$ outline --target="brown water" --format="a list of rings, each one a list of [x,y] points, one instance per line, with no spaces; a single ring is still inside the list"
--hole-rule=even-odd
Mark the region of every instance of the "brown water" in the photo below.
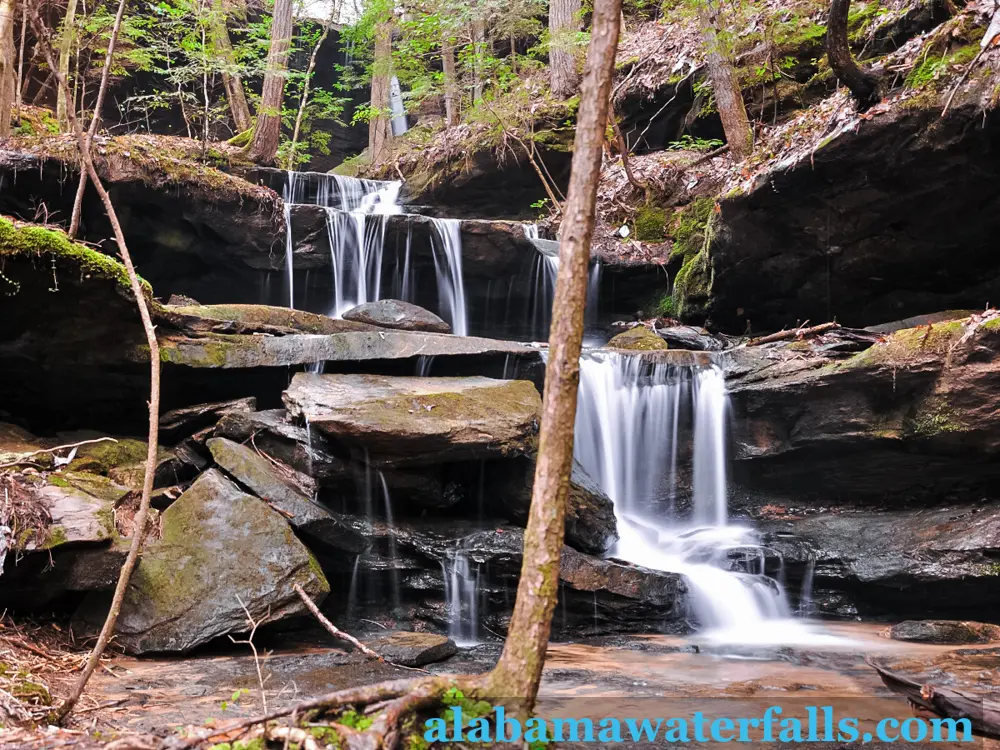
[[[704,646],[680,637],[641,636],[607,642],[552,644],[546,664],[538,713],[545,716],[646,717],[690,715],[695,709],[711,715],[756,716],[769,705],[783,705],[786,714],[801,715],[806,705],[831,705],[840,715],[856,715],[863,719],[911,715],[905,705],[891,695],[864,657],[877,657],[916,679],[997,694],[1000,649],[898,643],[878,636],[883,626],[863,624],[826,625],[828,631],[844,639],[840,645],[817,648],[787,647],[751,650]],[[94,679],[91,696],[101,703],[121,701],[120,705],[98,712],[101,722],[115,728],[141,731],[230,719],[259,712],[264,708],[253,657],[237,652],[191,658],[120,659]],[[261,663],[269,709],[327,692],[388,678],[413,677],[414,673],[368,661],[338,649],[301,646],[270,651]],[[500,649],[488,645],[431,668],[437,673],[485,671],[492,665]],[[234,692],[248,691],[232,702]]]

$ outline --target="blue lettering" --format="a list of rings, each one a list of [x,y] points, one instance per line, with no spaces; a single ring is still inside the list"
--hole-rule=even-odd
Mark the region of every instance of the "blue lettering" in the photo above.
[[[599,741],[603,743],[623,743],[623,738],[621,732],[621,728],[619,720],[615,718],[605,718],[600,720],[599,725],[600,729],[599,736]]]
[[[644,736],[647,741],[654,741],[657,737],[663,719],[657,719],[655,728],[649,719],[643,719],[641,725],[637,725],[637,719],[625,719],[625,723],[629,730],[633,741],[639,742]]]
[[[711,733],[713,741],[722,743],[731,741],[734,735],[735,727],[733,720],[725,717],[721,717],[714,720],[711,726]],[[722,735],[723,730],[729,731],[728,735]]]
[[[447,735],[447,728],[444,718],[433,718],[425,721],[425,731],[423,737],[425,741],[429,743],[440,742],[445,742],[449,741]]]

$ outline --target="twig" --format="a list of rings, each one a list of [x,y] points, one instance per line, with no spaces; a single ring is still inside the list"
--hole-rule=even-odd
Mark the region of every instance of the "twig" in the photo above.
[[[253,654],[259,685],[261,692],[261,699],[263,711],[267,713],[267,702],[265,686],[265,680],[262,673],[260,658],[256,646],[253,641],[257,629],[261,624],[265,623],[270,616],[270,609],[262,619],[258,621],[253,618],[241,598],[238,595],[236,598],[242,608],[251,627],[247,640],[236,641],[230,634],[229,638],[234,644],[247,645],[249,646]]]
[[[63,445],[45,449],[41,449],[30,453],[25,454],[20,458],[25,459],[38,455],[55,452],[67,449],[77,448],[85,445],[108,441],[116,443],[119,442],[115,439],[110,437],[102,437],[100,438],[92,439],[81,441],[77,443]],[[22,460],[17,463],[22,463]]]
[[[944,118],[948,111],[956,94],[967,78],[974,67],[979,61],[984,53],[990,48],[989,43],[981,48],[979,52],[966,68],[962,75],[951,91],[944,107],[940,118]]]
[[[293,588],[309,610],[329,633],[335,637],[347,641],[368,657],[376,659],[381,662],[386,663],[384,658],[366,646],[357,639],[349,634],[339,629],[323,615],[315,603],[304,590],[299,583],[295,583]]]

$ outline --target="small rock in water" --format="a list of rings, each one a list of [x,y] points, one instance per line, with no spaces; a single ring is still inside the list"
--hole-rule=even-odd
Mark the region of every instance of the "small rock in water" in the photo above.
[[[447,659],[457,653],[457,645],[449,638],[441,634],[395,631],[369,641],[365,644],[388,661],[402,666],[417,667]]]
[[[444,333],[451,333],[451,325],[433,313],[421,307],[401,300],[386,299],[359,305],[344,313],[343,318],[346,320],[371,324],[392,329]]]
[[[931,620],[909,620],[898,623],[889,629],[889,637],[895,640],[942,644],[961,644],[1000,642],[1000,626],[996,625],[971,621]]]
[[[201,303],[191,297],[180,294],[172,294],[167,301],[167,306],[200,306]]]
[[[669,348],[667,342],[654,332],[642,325],[638,325],[612,338],[607,346],[612,349],[635,351],[665,350]]]

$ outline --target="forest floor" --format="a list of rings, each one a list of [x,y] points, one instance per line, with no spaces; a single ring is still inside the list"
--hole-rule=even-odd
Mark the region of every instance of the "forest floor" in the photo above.
[[[723,646],[703,640],[654,635],[594,638],[571,644],[554,644],[549,648],[537,716],[599,719],[605,716],[648,718],[691,715],[695,710],[710,715],[755,716],[771,705],[781,705],[788,715],[804,714],[806,705],[832,705],[838,715],[873,720],[886,716],[909,717],[905,701],[889,692],[863,659],[874,654],[905,673],[983,692],[996,691],[992,670],[1000,649],[906,644],[885,639],[878,624],[827,623],[812,646]],[[297,640],[262,644],[262,670],[266,695],[261,690],[254,658],[244,647],[203,650],[190,656],[138,658],[118,657],[107,660],[91,682],[83,703],[66,729],[47,728],[42,715],[34,727],[0,730],[0,747],[34,749],[65,747],[154,748],[161,739],[185,728],[216,726],[328,692],[401,676],[401,670],[322,644],[323,635],[301,634]],[[65,634],[47,627],[19,628],[6,619],[0,638],[6,660],[12,644],[23,640],[39,650],[21,658],[20,666],[45,679],[54,696],[66,691],[84,654],[68,650]],[[436,674],[483,672],[499,657],[499,642],[464,650],[448,661],[429,667]]]

